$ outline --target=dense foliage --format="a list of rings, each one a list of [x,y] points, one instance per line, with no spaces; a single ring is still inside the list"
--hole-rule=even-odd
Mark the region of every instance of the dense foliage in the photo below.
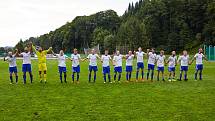
[[[47,34],[42,35],[38,37],[32,37],[23,43],[25,43],[32,40],[35,44],[43,46],[45,48],[52,46],[55,51],[62,49],[69,51],[73,48],[81,49],[93,46],[99,44],[102,50],[106,49],[106,48],[114,50],[118,46],[125,46],[131,49],[137,48],[139,46],[146,48],[150,47],[154,47],[158,49],[172,50],[173,49],[179,50],[186,49],[191,49],[199,46],[204,43],[205,44],[211,44],[215,45],[215,0],[145,0],[141,0],[138,2],[129,4],[128,8],[125,12],[123,16],[119,17],[115,11],[111,10],[104,11],[88,16],[79,16],[75,18],[72,22],[69,22],[54,31],[52,31]],[[20,42],[18,45],[20,46]]]

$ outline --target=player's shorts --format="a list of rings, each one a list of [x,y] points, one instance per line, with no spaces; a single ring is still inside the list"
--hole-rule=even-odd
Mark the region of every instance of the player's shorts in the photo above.
[[[148,70],[154,70],[155,65],[151,64],[148,64]]]
[[[9,72],[12,73],[17,73],[18,71],[17,72],[17,67],[9,67]]]
[[[109,74],[110,72],[110,67],[108,65],[107,67],[103,67],[103,74]]]
[[[114,67],[114,72],[117,73],[115,72],[122,73],[122,67],[120,66],[118,67]]]
[[[80,73],[80,65],[76,66],[78,67],[72,67],[72,72],[76,73]]]
[[[138,62],[137,65],[137,70],[142,69],[144,69],[144,63],[140,62]]]
[[[164,71],[164,67],[157,67],[157,71],[162,71],[163,72]]]
[[[89,70],[90,72],[93,71],[95,72],[99,70],[98,69],[97,66],[89,66]]]
[[[196,70],[203,70],[203,64],[197,64],[196,66]]]
[[[58,66],[59,73],[66,72],[67,72],[67,71],[66,67],[64,67]]]
[[[22,67],[22,72],[32,72],[31,68],[31,64],[23,64]]]
[[[175,72],[175,67],[168,67],[168,71],[171,72]]]
[[[132,66],[126,66],[126,72],[132,72],[133,69]]]
[[[188,71],[188,66],[181,66],[181,71]]]
[[[40,63],[39,66],[39,71],[47,71],[47,68],[46,63]]]

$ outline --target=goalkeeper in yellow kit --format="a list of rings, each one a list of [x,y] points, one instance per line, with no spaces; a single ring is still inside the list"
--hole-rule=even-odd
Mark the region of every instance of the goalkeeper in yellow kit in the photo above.
[[[38,58],[39,75],[40,81],[42,83],[43,80],[46,84],[47,73],[46,58],[47,53],[51,51],[52,51],[52,47],[51,47],[47,50],[43,50],[41,46],[40,48],[39,46],[38,51],[36,50],[35,45],[34,47],[32,43],[29,44],[31,45],[33,50],[36,54]]]

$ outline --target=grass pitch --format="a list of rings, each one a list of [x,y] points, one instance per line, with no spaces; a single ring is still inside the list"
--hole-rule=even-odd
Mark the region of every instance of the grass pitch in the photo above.
[[[80,84],[71,84],[71,62],[67,61],[68,79],[68,84],[61,84],[59,80],[57,65],[57,60],[48,60],[47,64],[48,66],[48,84],[43,84],[39,83],[37,62],[35,59],[32,66],[34,78],[33,85],[29,84],[29,77],[26,85],[22,85],[21,60],[18,61],[19,81],[19,85],[10,85],[9,83],[8,64],[0,60],[0,120],[5,121],[28,121],[32,120],[47,121],[71,120],[78,121],[80,120],[85,121],[91,120],[108,121],[118,120],[125,121],[129,120],[144,121],[215,121],[215,63],[210,62],[206,62],[204,66],[203,77],[203,81],[194,81],[194,64],[189,67],[188,82],[160,82],[128,83],[103,84],[101,64],[99,64],[99,68],[97,80],[95,84],[88,83],[88,62],[82,62],[81,65]],[[125,70],[122,76],[122,80],[125,81]],[[179,73],[179,67],[177,67],[177,76]],[[135,72],[133,72],[133,80],[135,77]]]

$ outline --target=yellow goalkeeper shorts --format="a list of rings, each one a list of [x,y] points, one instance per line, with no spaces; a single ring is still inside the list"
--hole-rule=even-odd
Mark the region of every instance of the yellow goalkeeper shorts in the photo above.
[[[39,71],[47,71],[47,68],[46,63],[40,63],[39,66]]]

